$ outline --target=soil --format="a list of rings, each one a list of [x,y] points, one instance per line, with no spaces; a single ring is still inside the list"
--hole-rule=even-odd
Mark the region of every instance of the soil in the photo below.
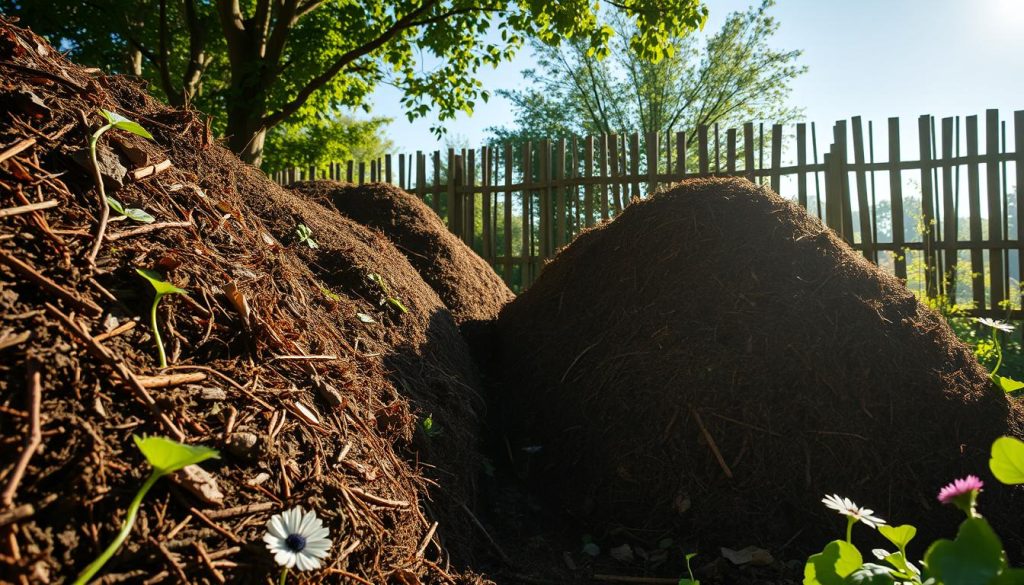
[[[0,217],[0,435],[6,447],[0,450],[0,582],[59,583],[72,578],[110,542],[149,467],[131,442],[131,435],[161,435],[218,448],[222,457],[202,464],[221,494],[196,495],[183,477],[160,480],[144,502],[135,529],[123,549],[104,567],[100,582],[268,582],[280,573],[261,542],[270,515],[298,504],[315,509],[331,532],[334,553],[320,572],[291,574],[290,582],[471,583],[481,579],[449,564],[449,549],[462,558],[472,537],[454,511],[473,508],[479,392],[469,353],[444,305],[388,241],[328,211],[303,204],[213,142],[205,120],[194,111],[170,110],[147,97],[135,81],[103,75],[68,62],[42,39],[0,17],[0,95],[7,117],[0,129],[0,210],[33,204],[54,205]],[[153,142],[117,129],[106,133],[98,142],[108,196],[155,216],[155,224],[139,224],[113,215],[94,263],[89,257],[99,222],[100,199],[82,155],[89,135],[104,123],[98,109],[117,111],[153,133]],[[166,296],[159,305],[158,318],[171,368],[158,370],[148,317],[154,291],[133,269],[152,268],[189,294]],[[322,246],[315,250],[296,240],[295,222],[302,220]],[[442,431],[427,437],[421,421],[431,413]],[[369,270],[381,275],[390,292],[366,278]],[[400,311],[384,297],[397,297],[409,312]],[[161,380],[157,374],[189,375]]]
[[[548,265],[533,286],[504,309],[499,320],[500,365],[507,379],[499,408],[510,443],[509,454],[533,484],[593,535],[627,532],[647,542],[670,536],[700,551],[760,546],[783,558],[804,558],[841,532],[845,524],[819,502],[824,495],[838,493],[874,510],[885,519],[922,528],[917,543],[956,532],[958,511],[940,507],[934,498],[942,485],[971,472],[987,482],[982,506],[1000,510],[997,518],[1018,518],[1022,503],[988,474],[988,449],[995,436],[1021,434],[1021,413],[990,382],[968,348],[958,341],[941,316],[924,307],[898,280],[881,272],[798,207],[742,179],[690,180],[627,208],[616,220],[583,233]],[[1019,524],[1001,521],[1002,536],[1017,554],[1023,541]]]
[[[493,335],[492,326],[502,307],[514,298],[514,294],[488,263],[451,232],[433,210],[417,197],[390,184],[380,183],[357,185],[328,181],[310,181],[293,184],[290,188],[325,205],[331,205],[344,215],[361,224],[379,230],[401,250],[423,278],[438,294],[473,348],[477,350],[489,348]]]

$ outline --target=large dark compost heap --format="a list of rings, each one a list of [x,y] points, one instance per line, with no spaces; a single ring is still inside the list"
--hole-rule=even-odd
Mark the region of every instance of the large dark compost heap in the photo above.
[[[5,446],[0,453],[0,582],[55,583],[75,576],[113,537],[131,497],[149,471],[130,436],[154,433],[220,449],[223,458],[203,463],[221,493],[197,497],[179,480],[160,480],[145,501],[134,533],[102,573],[130,583],[189,574],[190,581],[262,581],[278,572],[261,541],[269,515],[297,504],[314,508],[330,530],[333,546],[325,568],[309,577],[315,582],[429,583],[472,580],[448,568],[448,548],[461,552],[468,537],[459,499],[472,508],[479,396],[467,349],[443,303],[387,240],[329,211],[302,203],[212,142],[204,120],[194,112],[170,110],[153,101],[128,79],[105,76],[69,63],[40,38],[0,18],[0,96],[5,118],[0,130],[0,209],[54,201],[54,206],[0,216],[0,436]],[[156,224],[138,224],[113,217],[93,267],[88,257],[100,215],[97,189],[80,159],[89,134],[102,124],[99,108],[126,115],[155,134],[153,142],[115,129],[99,140],[108,194],[156,217]],[[189,295],[170,295],[160,304],[159,319],[172,368],[158,372],[147,318],[153,290],[133,269],[154,268]],[[318,249],[297,240],[297,223],[310,227]],[[442,433],[427,437],[421,422],[430,414]],[[37,449],[29,439],[36,430],[43,438]],[[158,380],[157,373],[186,377]]]
[[[968,350],[937,314],[924,307],[904,286],[862,258],[803,210],[746,180],[691,180],[629,208],[613,222],[584,233],[549,264],[534,285],[503,311],[499,322],[502,368],[508,378],[503,407],[514,457],[529,460],[529,473],[573,513],[596,527],[619,525],[650,539],[673,527],[704,551],[720,546],[780,546],[788,541],[816,546],[840,533],[843,523],[818,501],[834,491],[877,511],[884,518],[954,533],[958,512],[938,509],[935,495],[940,486],[967,472],[986,477],[985,503],[1005,492],[986,472],[990,441],[1002,433],[1018,434],[1018,418]],[[1020,526],[1007,525],[1009,540]],[[999,516],[1018,517],[1001,507]]]
[[[344,215],[361,224],[380,230],[403,252],[422,277],[438,294],[473,348],[489,346],[492,324],[503,306],[514,298],[513,293],[488,264],[447,228],[437,214],[418,198],[390,184],[381,183],[354,185],[330,181],[297,182],[292,188],[306,196],[333,206]]]

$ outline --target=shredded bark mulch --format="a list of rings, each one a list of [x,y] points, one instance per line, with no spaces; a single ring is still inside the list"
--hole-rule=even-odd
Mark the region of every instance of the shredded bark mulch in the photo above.
[[[536,485],[596,533],[614,528],[648,537],[682,535],[703,551],[754,545],[801,556],[835,537],[842,522],[819,502],[825,494],[838,493],[878,512],[884,518],[921,527],[918,543],[955,533],[958,511],[942,508],[934,498],[942,485],[969,472],[986,479],[984,501],[995,521],[1018,517],[1021,501],[988,475],[989,445],[999,434],[1021,435],[1021,409],[992,387],[984,370],[938,314],[926,308],[899,282],[859,256],[818,221],[774,193],[742,180],[690,180],[631,206],[617,219],[582,234],[550,263],[530,289],[504,308],[499,323],[500,369],[507,377],[499,408],[512,442],[511,452]],[[1000,533],[1014,549],[1022,542],[1020,526],[1003,520]]]
[[[133,535],[104,569],[99,582],[266,582],[280,573],[261,541],[269,515],[298,504],[315,509],[330,530],[333,547],[323,570],[293,575],[290,582],[403,583],[479,583],[479,578],[449,565],[449,551],[467,550],[472,531],[450,528],[468,523],[473,504],[479,390],[473,365],[448,310],[390,243],[351,222],[327,221],[328,210],[300,206],[293,197],[216,145],[197,112],[168,109],[151,99],[133,82],[71,64],[39,37],[0,18],[0,96],[6,117],[0,133],[0,432],[0,582],[57,583],[72,579],[110,542],[148,468],[131,435],[160,435],[220,449],[221,459],[202,463],[215,489],[198,492],[187,477],[160,480],[145,500]],[[89,135],[102,124],[101,107],[135,120],[155,136],[154,142],[116,129],[100,138],[100,167],[109,195],[156,218],[147,225],[112,215],[92,261],[102,207],[85,150]],[[134,269],[155,269],[188,294],[166,296],[157,317],[171,366],[159,371],[148,316],[154,292]],[[300,220],[322,247],[314,250],[295,236]],[[431,414],[441,431],[427,436],[422,421]],[[387,301],[398,297],[408,312]]]

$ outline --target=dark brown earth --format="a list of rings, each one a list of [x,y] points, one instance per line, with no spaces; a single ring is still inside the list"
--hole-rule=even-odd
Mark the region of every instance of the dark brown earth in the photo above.
[[[838,493],[877,511],[884,518],[921,527],[919,542],[956,531],[958,512],[940,507],[934,497],[942,485],[969,472],[986,480],[984,500],[1004,518],[1016,518],[1020,505],[988,474],[987,455],[992,439],[1002,434],[1020,435],[1020,415],[990,383],[985,372],[940,316],[923,306],[899,281],[879,271],[798,207],[743,180],[690,180],[629,208],[612,222],[583,233],[552,262],[530,289],[505,308],[500,318],[501,368],[507,379],[500,406],[514,455],[534,483],[595,534],[616,530],[653,539],[675,534],[702,551],[756,546],[805,555],[842,532],[843,522],[819,502],[825,494]],[[1020,525],[1003,520],[1004,539],[1022,543]]]
[[[149,470],[130,439],[133,434],[170,436],[220,449],[221,459],[204,463],[224,497],[202,500],[173,480],[160,480],[144,502],[134,534],[102,571],[106,582],[160,580],[265,582],[279,574],[261,541],[269,515],[298,504],[315,509],[330,529],[333,547],[325,569],[309,575],[293,574],[290,582],[441,583],[477,581],[448,564],[449,548],[461,557],[473,538],[459,501],[472,508],[479,398],[475,371],[447,308],[385,239],[326,210],[305,205],[215,144],[198,113],[165,109],[127,79],[104,76],[66,61],[40,38],[0,18],[0,95],[6,119],[0,127],[0,210],[55,200],[56,206],[0,218],[0,436],[0,491],[0,582],[54,583],[72,579],[112,539],[128,503]],[[124,185],[107,194],[157,217],[149,226],[113,217],[94,266],[88,261],[101,207],[89,171],[73,162],[101,122],[100,107],[136,120],[156,136],[153,142],[115,129],[100,139],[102,159],[115,160],[132,172],[170,159],[169,169],[137,179],[108,167]],[[158,374],[147,318],[153,291],[133,271],[152,267],[189,294],[166,296],[157,315],[172,367],[161,373],[197,375],[162,388],[146,377]],[[309,226],[322,247],[314,251],[294,237],[299,220]],[[409,312],[403,314],[366,275],[377,273]],[[421,423],[431,413],[442,434],[427,438]],[[25,442],[37,429],[42,443]]]
[[[503,306],[514,298],[513,293],[489,265],[462,241],[449,231],[437,214],[418,198],[390,184],[380,183],[357,185],[327,181],[296,182],[291,188],[307,197],[326,205],[330,204],[344,215],[361,224],[379,230],[401,250],[423,278],[438,294],[473,348],[489,347],[492,335],[492,325]]]

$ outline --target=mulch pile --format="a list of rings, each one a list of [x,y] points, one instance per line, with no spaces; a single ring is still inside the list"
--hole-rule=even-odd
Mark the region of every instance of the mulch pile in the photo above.
[[[160,480],[145,500],[133,535],[103,570],[101,582],[263,582],[279,572],[261,541],[269,515],[298,504],[317,510],[334,543],[324,569],[303,577],[314,582],[405,583],[477,582],[478,578],[448,567],[449,548],[462,552],[472,533],[464,529],[473,500],[479,403],[476,373],[447,308],[400,254],[380,236],[297,199],[213,143],[204,120],[196,112],[169,110],[146,96],[136,83],[71,64],[40,38],[0,17],[0,98],[6,118],[0,128],[0,441],[0,582],[57,583],[73,578],[111,541],[133,495],[149,471],[131,435],[160,435],[218,448],[222,458],[201,464],[216,489],[194,494],[195,484],[181,477]],[[154,142],[114,129],[100,138],[100,164],[109,195],[156,218],[150,225],[112,216],[94,261],[89,258],[100,222],[100,200],[84,152],[89,135],[101,125],[100,108],[123,114],[154,134]],[[154,292],[134,269],[156,269],[188,295],[168,295],[160,304],[158,318],[171,367],[158,371],[148,314]],[[297,223],[308,225],[319,249],[298,240]],[[436,429],[427,436],[422,421],[431,414]]]
[[[508,378],[502,406],[513,454],[534,480],[597,534],[611,526],[653,541],[674,531],[702,551],[757,546],[807,553],[840,534],[845,524],[819,502],[825,494],[839,493],[897,523],[911,523],[923,528],[918,544],[934,534],[953,535],[960,514],[934,500],[941,485],[971,472],[987,481],[981,507],[1002,518],[1020,518],[1013,508],[993,505],[1009,491],[987,474],[990,441],[1002,434],[1020,435],[1021,414],[991,384],[981,367],[940,316],[924,307],[900,282],[876,269],[800,208],[746,181],[722,179],[687,181],[632,206],[612,222],[583,233],[551,262],[531,288],[504,309],[499,322],[501,368]],[[1002,522],[1006,541],[1022,543],[1019,524]]]
[[[309,198],[334,207],[344,215],[361,224],[381,231],[403,252],[422,277],[438,294],[462,331],[471,347],[484,354],[491,343],[492,325],[503,306],[514,298],[514,294],[489,265],[448,229],[436,213],[420,199],[390,184],[382,183],[355,185],[330,181],[310,181],[293,184],[291,188]]]

